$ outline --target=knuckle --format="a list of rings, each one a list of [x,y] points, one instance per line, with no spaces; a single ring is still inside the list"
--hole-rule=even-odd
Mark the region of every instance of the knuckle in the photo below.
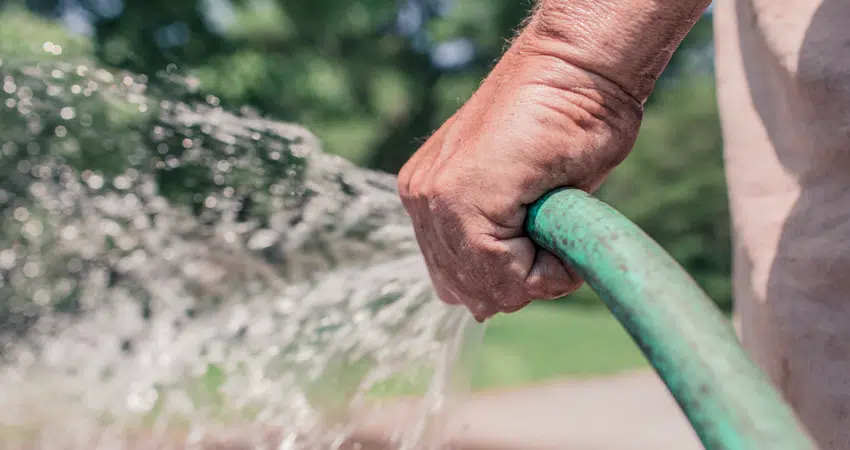
[[[427,201],[427,208],[431,215],[438,218],[442,221],[446,222],[453,221],[457,218],[454,210],[457,202],[450,193],[438,190],[438,188],[431,190],[424,195],[424,200]],[[451,232],[456,232],[460,230],[451,230]]]
[[[485,286],[487,294],[487,298],[491,299],[491,303],[497,306],[501,309],[514,307],[532,300],[528,293],[523,287],[521,280],[514,277],[506,276],[491,276]]]
[[[410,182],[409,175],[403,172],[400,172],[397,181],[397,187],[399,195],[404,199],[410,196]]]
[[[465,253],[456,257],[457,265],[452,271],[452,277],[457,283],[457,289],[467,301],[473,311],[482,311],[499,310],[510,289],[509,283],[506,283],[503,277],[494,276],[489,270],[480,270],[488,265],[486,259],[480,259],[480,253],[472,252],[463,252]]]
[[[456,192],[448,191],[443,188],[433,188],[426,191],[422,200],[426,202],[428,214],[441,226],[441,236],[445,239],[456,244],[465,243],[464,247],[468,247],[475,252],[481,252],[480,245],[467,246],[466,244],[476,244],[476,236],[472,235],[472,230],[468,223],[471,219],[463,203],[463,199]],[[476,257],[484,257],[480,254]]]
[[[404,199],[408,199],[412,197],[412,192],[415,187],[412,182],[415,172],[415,168],[409,163],[402,167],[397,177],[397,188],[400,196]]]
[[[495,307],[491,303],[477,299],[473,299],[471,298],[466,301],[465,305],[473,314],[476,318],[485,319],[493,315],[500,310]]]
[[[436,289],[436,293],[439,299],[444,303],[453,305],[462,303],[462,299],[453,293],[451,289],[445,286],[438,286]]]

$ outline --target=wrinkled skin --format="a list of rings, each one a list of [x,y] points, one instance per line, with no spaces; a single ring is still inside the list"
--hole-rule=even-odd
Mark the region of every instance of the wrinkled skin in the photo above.
[[[413,221],[419,243],[438,293],[445,302],[466,305],[480,322],[498,312],[515,312],[534,300],[558,297],[575,290],[582,281],[552,254],[537,248],[522,232],[527,206],[552,189],[569,186],[592,192],[632,148],[640,125],[642,106],[677,46],[707,7],[710,0],[634,0],[627,2],[612,0],[539,0],[533,13],[514,42],[474,95],[422,146],[401,170],[398,178],[401,197]]]
[[[592,192],[632,148],[638,129],[642,105],[613,84],[546,53],[528,34],[519,38],[470,100],[418,150],[399,173],[400,194],[416,226],[417,237],[440,297],[448,303],[465,304],[479,321],[499,312],[514,312],[535,299],[550,299],[567,294],[581,285],[581,279],[554,255],[537,247],[522,233],[527,206],[551,189],[568,185]]]

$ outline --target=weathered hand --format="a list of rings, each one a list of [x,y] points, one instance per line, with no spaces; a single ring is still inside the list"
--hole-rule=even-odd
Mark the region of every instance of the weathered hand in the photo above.
[[[536,299],[549,299],[565,295],[580,286],[581,279],[554,255],[537,247],[522,232],[528,205],[553,188],[568,186],[593,192],[612,168],[622,161],[634,144],[642,112],[641,103],[612,82],[547,53],[544,46],[535,45],[533,37],[520,36],[476,92],[409,160],[399,173],[400,195],[414,223],[418,241],[439,296],[445,302],[466,305],[480,322],[498,312],[514,312]]]

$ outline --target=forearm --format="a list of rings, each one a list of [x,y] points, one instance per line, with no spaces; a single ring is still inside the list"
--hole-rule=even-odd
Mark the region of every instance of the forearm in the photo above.
[[[536,52],[553,57],[610,80],[641,103],[649,96],[657,79],[668,63],[672,54],[709,5],[712,0],[539,0],[538,5],[518,39],[523,41],[524,51]]]

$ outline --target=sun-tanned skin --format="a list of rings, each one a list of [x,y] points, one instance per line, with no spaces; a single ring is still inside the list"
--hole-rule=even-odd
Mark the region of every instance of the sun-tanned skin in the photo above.
[[[538,249],[522,234],[525,206],[555,187],[572,186],[592,191],[629,152],[639,129],[643,104],[674,50],[708,5],[709,0],[607,0],[545,0],[539,4],[516,39],[474,95],[423,145],[399,172],[400,194],[415,224],[418,238],[440,298],[449,303],[464,303],[480,321],[498,312],[513,312],[534,299],[558,297],[578,288],[580,280],[552,254]]]
[[[704,0],[541,0],[502,59],[471,98],[416,152],[399,174],[400,194],[411,216],[436,289],[443,301],[466,305],[479,321],[499,312],[515,312],[534,300],[558,297],[579,287],[580,279],[551,254],[537,248],[521,234],[527,205],[552,188],[570,186],[593,191],[630,151],[640,125],[643,104],[676,47],[711,2]],[[845,0],[718,0],[715,13],[719,104],[723,129],[735,244],[734,292],[743,344],[776,383],[824,450],[850,450],[850,283],[850,142],[850,3]]]

